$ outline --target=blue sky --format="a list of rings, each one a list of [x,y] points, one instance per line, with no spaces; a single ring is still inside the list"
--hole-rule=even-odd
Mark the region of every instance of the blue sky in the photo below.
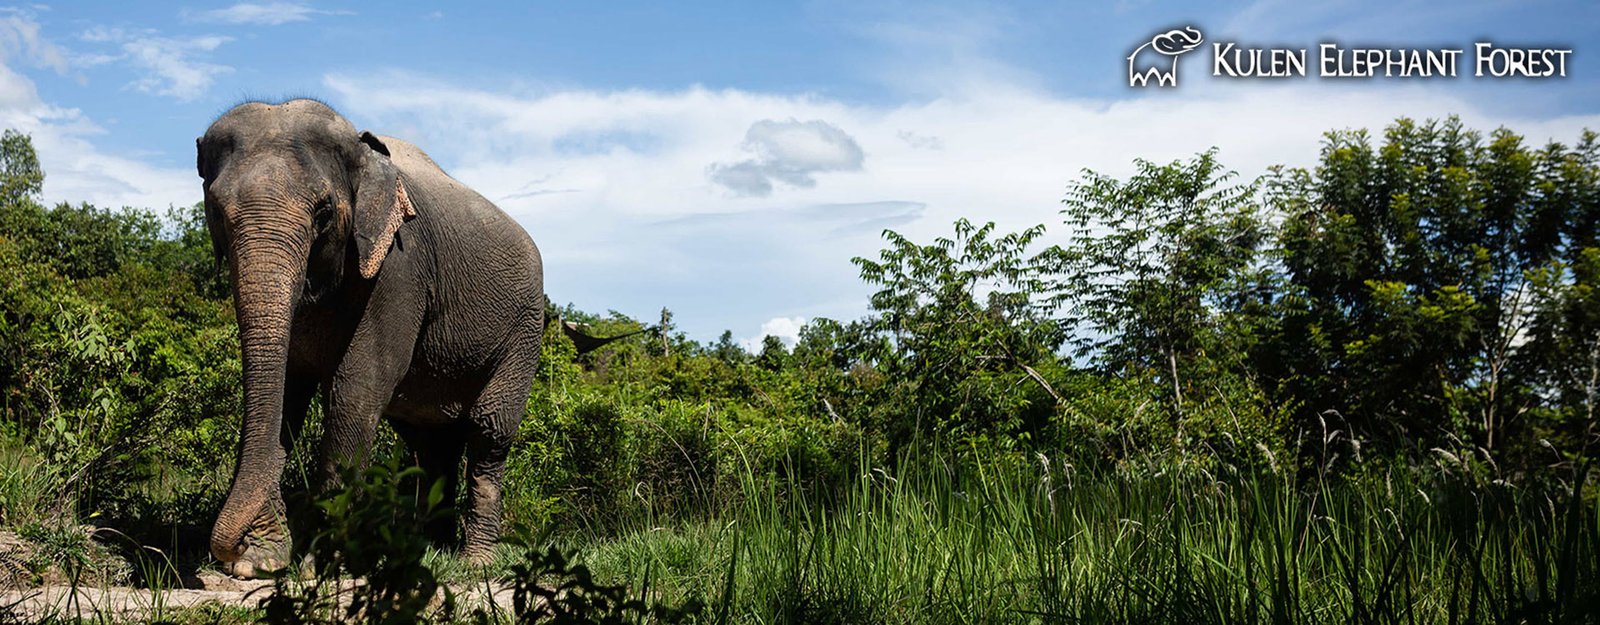
[[[77,2],[0,7],[0,125],[32,132],[47,173],[45,199],[160,208],[199,201],[192,143],[215,116],[242,99],[311,95],[332,103],[359,127],[410,139],[519,220],[545,251],[548,290],[557,301],[649,319],[664,305],[695,339],[710,340],[725,329],[754,344],[766,333],[790,338],[807,318],[861,316],[868,293],[848,259],[879,250],[884,227],[924,240],[947,232],[953,219],[994,220],[1009,230],[1046,222],[1053,238],[1065,235],[1056,213],[1063,190],[1084,168],[1125,174],[1136,157],[1170,161],[1218,145],[1223,162],[1249,177],[1276,163],[1310,164],[1321,132],[1338,127],[1380,128],[1395,117],[1458,115],[1480,129],[1506,125],[1538,142],[1573,139],[1600,124],[1600,5],[1576,2],[1037,2],[363,3],[310,0],[240,3]],[[1178,89],[1129,89],[1124,57],[1158,31],[1193,24],[1211,41],[1312,48],[1322,41],[1388,47],[1469,47],[1475,42],[1574,49],[1564,80],[1221,81],[1207,77],[1209,58],[1185,57]]]

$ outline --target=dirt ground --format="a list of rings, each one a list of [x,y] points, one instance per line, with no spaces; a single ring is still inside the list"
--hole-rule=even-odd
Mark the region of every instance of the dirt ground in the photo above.
[[[273,592],[273,583],[267,580],[239,580],[213,570],[207,570],[185,577],[171,588],[155,589],[121,586],[91,581],[71,585],[55,570],[45,574],[42,585],[27,564],[36,559],[35,547],[12,531],[0,530],[0,623],[35,622],[53,617],[97,621],[142,621],[166,618],[174,611],[195,608],[208,604],[237,608],[255,608]],[[498,608],[508,613],[512,605],[512,592],[507,586],[490,588],[480,585],[451,585],[458,607],[463,613],[485,606],[491,597]],[[350,589],[358,581],[345,581],[344,588]],[[86,535],[94,535],[95,529],[85,527]]]
[[[80,616],[87,619],[136,620],[155,618],[169,610],[196,607],[210,602],[226,606],[253,607],[273,590],[271,582],[234,580],[217,573],[208,573],[194,579],[193,588],[180,588],[161,591],[123,587],[80,587],[75,590],[71,585],[46,585],[34,588],[8,590],[0,595],[0,609],[9,612],[7,620],[33,621],[53,616],[72,618]]]
[[[185,588],[158,590],[123,587],[78,587],[75,592],[71,585],[51,584],[33,588],[7,590],[0,594],[0,622],[33,622],[52,617],[81,618],[90,620],[137,621],[161,618],[174,610],[196,608],[211,603],[229,607],[254,608],[273,591],[272,582],[261,580],[238,580],[216,572],[204,572],[185,581]],[[458,606],[465,612],[483,605],[489,594],[484,587],[454,588]],[[509,613],[512,603],[511,589],[494,588],[493,599],[499,609]],[[359,582],[345,582],[346,589]]]

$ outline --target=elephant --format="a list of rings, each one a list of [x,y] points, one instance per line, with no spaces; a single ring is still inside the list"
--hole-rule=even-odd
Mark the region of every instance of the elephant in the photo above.
[[[203,180],[205,218],[219,264],[230,272],[241,352],[243,404],[235,475],[210,535],[210,551],[234,577],[258,577],[287,567],[294,551],[280,480],[313,397],[322,397],[324,433],[317,446],[316,481],[323,489],[338,484],[340,467],[366,464],[380,421],[387,421],[414,455],[427,481],[444,480],[446,502],[455,502],[458,482],[465,482],[467,501],[461,512],[461,556],[477,563],[490,559],[499,537],[505,462],[536,374],[545,324],[542,258],[528,232],[491,202],[445,173],[427,154],[407,141],[358,130],[330,106],[310,98],[277,103],[245,102],[225,112],[196,140],[198,173]],[[448,518],[427,528],[434,540],[455,542],[456,521]]]

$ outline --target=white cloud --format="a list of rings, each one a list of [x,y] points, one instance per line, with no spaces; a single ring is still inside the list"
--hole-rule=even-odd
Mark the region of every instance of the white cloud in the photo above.
[[[15,129],[30,135],[46,175],[42,196],[46,202],[87,202],[103,208],[140,207],[161,210],[171,205],[188,205],[200,200],[199,188],[193,170],[155,167],[139,159],[103,152],[90,139],[105,132],[76,109],[51,106],[40,101],[33,84],[25,77],[0,65],[0,106],[0,127]]]
[[[739,195],[763,197],[771,194],[774,180],[796,187],[809,188],[816,184],[813,173],[861,170],[864,154],[855,140],[836,126],[820,120],[802,122],[792,119],[786,122],[759,120],[749,127],[743,145],[744,150],[754,153],[755,157],[733,163],[715,163],[708,170],[709,179]]]
[[[302,3],[286,2],[270,2],[268,3],[239,3],[226,8],[205,11],[194,14],[192,18],[202,21],[236,24],[261,25],[274,26],[292,22],[307,21],[317,14],[348,14],[341,12],[318,10]]]
[[[556,300],[595,310],[615,309],[648,317],[664,305],[677,312],[680,325],[700,339],[776,316],[851,318],[863,312],[870,288],[859,281],[851,256],[876,256],[886,226],[922,242],[948,233],[953,219],[994,220],[1006,231],[1048,223],[1047,243],[1068,235],[1057,214],[1065,187],[1086,168],[1126,176],[1135,157],[1168,162],[1220,145],[1222,162],[1251,178],[1274,164],[1308,165],[1315,161],[1323,131],[1349,127],[1382,128],[1398,116],[1439,117],[1455,113],[1476,129],[1508,125],[1538,144],[1550,139],[1573,141],[1583,127],[1600,127],[1600,116],[1521,119],[1488,114],[1474,102],[1419,86],[1351,90],[1318,85],[1207,90],[1120,101],[1074,99],[1002,84],[945,97],[890,105],[857,104],[811,95],[770,94],[728,89],[513,92],[464,88],[411,74],[331,75],[324,80],[335,101],[358,126],[412,139],[454,174],[523,222],[545,253],[548,290]],[[732,196],[707,176],[707,164],[729,162],[729,147],[751,140],[751,129],[766,120],[820,120],[845,129],[862,156],[858,171],[831,171],[820,185],[796,186],[772,197]],[[819,140],[796,154],[848,155]]]
[[[47,203],[86,201],[106,209],[130,206],[163,209],[170,205],[187,205],[199,200],[199,190],[192,171],[158,168],[133,158],[101,152],[89,139],[105,132],[77,109],[54,106],[42,101],[34,82],[8,65],[16,51],[14,47],[0,58],[0,128],[15,129],[30,135],[46,175],[42,196]],[[23,42],[24,49],[51,51],[38,54],[26,53],[21,56],[43,66],[65,71],[65,52],[39,35],[39,25],[26,16],[13,14],[0,21],[0,32],[10,28],[13,38],[7,42]]]
[[[741,339],[740,343],[746,351],[753,353],[759,353],[762,348],[763,340],[768,336],[778,337],[787,346],[792,348],[798,341],[801,330],[809,320],[804,317],[775,317],[763,323],[758,334],[752,337]]]
[[[998,60],[993,53],[1011,40],[1018,29],[1028,29],[1028,19],[1000,3],[973,4],[964,2],[864,3],[832,4],[839,26],[881,46],[884,53],[877,58],[863,60],[860,69],[880,82],[909,94],[933,98],[962,94],[977,94],[994,85],[1033,87],[1042,83],[1041,78],[1029,70]]]
[[[120,61],[131,65],[142,74],[127,86],[146,93],[174,98],[180,101],[189,101],[201,96],[211,87],[216,77],[234,71],[231,67],[199,60],[193,57],[211,52],[233,39],[225,36],[209,35],[180,38],[162,36],[152,30],[131,32],[116,28],[95,27],[83,32],[80,38],[87,42],[116,44],[118,54],[86,54],[78,56],[82,65],[96,65]]]
[[[15,59],[25,60],[35,66],[49,68],[63,74],[67,72],[69,65],[66,52],[40,35],[40,25],[27,14],[16,10],[0,10],[0,64],[11,62]]]
[[[195,52],[208,52],[231,39],[226,37],[205,36],[185,39],[157,37],[140,37],[124,42],[123,47],[134,65],[144,70],[147,74],[131,84],[139,91],[173,97],[179,100],[192,100],[207,91],[217,75],[233,72],[231,67],[192,59],[190,55]]]

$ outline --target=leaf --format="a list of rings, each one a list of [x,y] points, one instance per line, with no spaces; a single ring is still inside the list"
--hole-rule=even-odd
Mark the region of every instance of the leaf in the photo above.
[[[427,508],[430,510],[436,510],[443,501],[445,493],[445,486],[444,477],[433,481],[427,496]]]

